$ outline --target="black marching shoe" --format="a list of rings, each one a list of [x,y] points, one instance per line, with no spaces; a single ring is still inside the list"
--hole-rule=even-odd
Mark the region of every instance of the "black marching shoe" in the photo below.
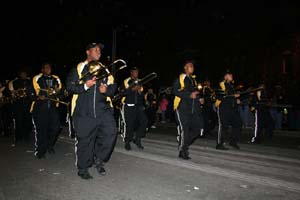
[[[216,147],[217,150],[230,150],[222,144],[217,144]]]
[[[104,167],[102,166],[97,166],[96,168],[98,173],[101,175],[104,175],[102,176],[106,175],[106,171]]]
[[[184,160],[188,160],[192,158],[191,157],[190,158],[187,152],[188,151],[182,151],[182,149],[179,153],[179,156],[177,157],[184,159]]]
[[[236,149],[240,149],[239,145],[235,142],[230,142],[229,145]]]
[[[78,176],[79,176],[83,179],[88,180],[89,179],[93,179],[93,178],[89,173],[88,171],[81,171],[83,172],[79,171],[78,170],[78,174],[77,172]]]
[[[131,150],[131,146],[129,142],[126,142],[125,144],[125,148],[128,152],[129,151]]]
[[[51,154],[55,154],[55,152],[54,148],[50,148],[49,150],[48,148],[48,153]]]
[[[35,154],[36,158],[40,159],[44,159],[45,158],[45,154],[37,153]]]
[[[261,143],[260,140],[254,137],[251,139],[251,144],[260,144]]]
[[[137,144],[135,145],[140,149],[144,149],[144,148],[141,143],[141,139],[135,139],[134,138],[133,143]]]
[[[104,176],[105,174],[106,176],[106,170],[104,168],[103,161],[102,161],[98,159],[96,159],[95,162],[96,167],[97,171],[99,174]]]

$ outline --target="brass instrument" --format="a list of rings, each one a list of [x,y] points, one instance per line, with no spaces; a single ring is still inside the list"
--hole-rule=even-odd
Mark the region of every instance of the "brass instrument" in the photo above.
[[[255,104],[260,105],[264,105],[268,107],[279,108],[287,108],[285,109],[289,108],[293,108],[293,105],[287,104],[273,104],[270,102],[262,103],[264,102],[258,102]]]
[[[67,106],[69,106],[70,103],[69,102],[65,102],[57,99],[51,98],[49,97],[56,95],[58,93],[56,89],[52,88],[42,89],[44,88],[39,88],[40,91],[43,91],[47,93],[47,97],[44,97],[44,100],[48,100],[53,101],[57,103],[63,104]]]
[[[88,64],[88,72],[87,72],[77,81],[80,82],[82,81],[89,76],[96,76],[98,80],[100,80],[109,76],[112,75],[112,74],[109,69],[109,67],[118,63],[122,63],[123,64],[119,67],[118,67],[116,71],[118,71],[127,67],[127,65],[125,61],[121,59],[117,59],[109,65],[107,66],[98,61],[92,61],[89,63]]]
[[[191,76],[193,83],[193,91],[203,92],[202,91],[203,87],[202,84],[197,82],[196,77],[197,76],[193,75]]]
[[[153,72],[147,75],[141,79],[136,80],[128,87],[132,87],[136,85],[142,85],[146,83],[147,83],[153,79],[157,77],[157,73]]]
[[[164,89],[159,91],[160,94],[165,93],[171,93],[173,88],[171,85],[170,87],[168,87]]]
[[[23,98],[27,96],[26,89],[27,88],[21,88],[13,91],[13,97],[15,98],[19,98],[17,99],[22,98]]]
[[[125,89],[129,89],[133,87],[138,85],[142,85],[149,82],[150,81],[157,77],[157,73],[153,72],[140,79],[136,80]],[[114,96],[113,101],[114,102],[118,101],[124,94],[125,91],[120,91],[119,93]]]
[[[225,97],[230,97],[231,96],[232,97],[233,96],[247,94],[252,93],[257,91],[262,90],[265,88],[263,87],[258,87],[256,88],[250,88],[244,91],[235,93],[236,94],[230,94],[230,95],[225,93]]]
[[[197,91],[201,91],[203,88],[203,87],[201,83],[197,83],[195,86],[195,90]]]
[[[216,101],[216,95],[215,91],[209,86],[205,85],[203,87],[203,96],[210,99],[213,103],[214,102]],[[206,90],[210,91],[207,93]]]
[[[202,84],[197,82],[194,75],[192,76],[193,84],[193,90],[190,92],[196,92],[200,93],[198,94],[200,97],[201,99],[203,96],[203,85]]]
[[[48,100],[53,101],[58,103],[63,104],[67,106],[69,106],[70,102],[66,102],[56,99],[46,97],[45,100]]]
[[[40,91],[42,91],[46,92],[48,96],[52,96],[56,94],[57,94],[56,90],[52,88],[42,89],[44,88],[39,88]]]

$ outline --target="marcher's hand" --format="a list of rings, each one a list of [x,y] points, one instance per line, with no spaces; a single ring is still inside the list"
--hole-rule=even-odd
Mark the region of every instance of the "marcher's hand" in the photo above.
[[[236,98],[240,97],[240,94],[235,94],[234,97]]]
[[[38,100],[45,100],[46,97],[43,95],[42,96],[38,96]]]
[[[137,91],[138,90],[138,86],[136,85],[132,87],[132,91]]]
[[[94,79],[87,80],[85,83],[88,88],[89,88],[96,84],[96,82],[97,78],[95,77],[92,78]]]
[[[199,93],[198,91],[194,91],[196,92],[192,92],[190,96],[192,99],[195,99]]]
[[[69,92],[66,90],[64,90],[64,96],[67,97],[69,96]]]
[[[107,89],[107,86],[105,84],[101,83],[99,87],[100,94],[101,93],[106,93]]]
[[[137,90],[140,94],[142,91],[142,86],[138,85]]]
[[[241,104],[241,103],[240,99],[237,99],[237,104]]]
[[[205,103],[204,98],[200,98],[199,100],[200,104],[204,105],[203,104]]]
[[[62,90],[58,88],[55,88],[55,92],[56,94],[60,92]]]
[[[139,85],[137,85],[131,88],[133,89],[131,90],[141,92],[142,91],[142,87]]]

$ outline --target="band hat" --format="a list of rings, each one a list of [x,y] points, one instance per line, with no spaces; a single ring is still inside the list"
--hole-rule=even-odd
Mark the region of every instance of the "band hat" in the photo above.
[[[93,42],[94,43],[90,43],[86,46],[86,50],[88,50],[92,48],[95,48],[97,46],[101,49],[105,48],[103,47],[105,46],[101,43],[97,43]]]

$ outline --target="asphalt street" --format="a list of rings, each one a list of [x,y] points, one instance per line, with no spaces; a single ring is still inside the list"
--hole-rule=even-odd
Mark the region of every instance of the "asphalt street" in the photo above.
[[[193,159],[186,161],[179,159],[176,138],[176,130],[174,126],[165,124],[151,130],[143,141],[145,149],[141,151],[133,145],[132,151],[126,151],[121,137],[119,137],[111,159],[106,165],[107,176],[98,175],[94,167],[89,170],[94,179],[90,180],[82,180],[76,173],[74,147],[74,139],[68,137],[65,128],[61,133],[55,147],[56,153],[52,155],[46,155],[46,159],[36,159],[33,154],[33,141],[20,143],[15,147],[11,147],[11,138],[0,138],[0,154],[1,158],[0,171],[0,200],[106,200],[220,200],[244,199],[249,200],[265,199],[270,200],[281,200],[286,199],[295,200],[300,199],[300,133],[293,132],[277,132],[273,140],[259,145],[254,145],[247,142],[248,133],[252,130],[246,130],[242,141],[240,150],[232,149],[225,151],[215,150],[214,135],[199,139],[191,146],[190,155]]]

